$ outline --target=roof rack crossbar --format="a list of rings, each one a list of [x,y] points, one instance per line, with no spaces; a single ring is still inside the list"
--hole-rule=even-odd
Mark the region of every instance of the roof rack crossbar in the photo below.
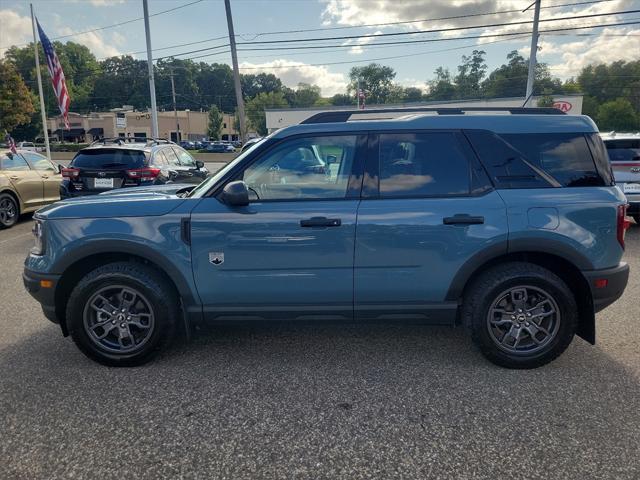
[[[541,114],[564,115],[565,113],[558,109],[549,107],[543,108],[503,107],[405,107],[403,108],[386,108],[363,110],[345,110],[320,112],[304,120],[301,124],[334,123],[343,123],[348,121],[352,115],[363,114],[398,113],[417,113],[434,112],[440,115],[461,115],[467,112],[507,112],[514,115],[531,114],[543,115]]]

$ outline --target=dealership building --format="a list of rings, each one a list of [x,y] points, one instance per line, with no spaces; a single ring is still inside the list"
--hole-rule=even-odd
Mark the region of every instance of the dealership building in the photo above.
[[[486,107],[502,107],[507,108],[522,107],[525,98],[519,97],[513,98],[500,98],[492,99],[436,102],[426,102],[401,104],[368,105],[359,119],[372,118],[370,119],[380,118],[380,114],[366,115],[366,109],[409,108],[416,108],[423,107],[427,108]],[[290,108],[266,109],[266,125],[269,133],[290,125],[298,124],[317,113],[335,110],[355,109],[355,106],[332,106],[317,108]],[[583,95],[563,95],[554,97],[554,106],[570,115],[580,115],[582,111]],[[533,96],[531,105],[536,106],[541,97]],[[400,116],[402,112],[395,115]],[[389,114],[383,117],[388,118]]]
[[[70,130],[65,130],[63,119],[59,116],[48,119],[48,131],[52,141],[62,141],[83,143],[88,142],[104,137],[151,137],[151,115],[149,111],[138,111],[129,106],[123,106],[123,108],[111,110],[107,112],[94,112],[84,115],[70,112],[68,116],[70,126]],[[180,131],[180,139],[178,137],[175,113],[171,111],[158,111],[158,118],[159,136],[173,141],[184,140],[200,140],[207,138],[208,112],[185,110],[181,110],[177,112]],[[223,113],[223,124],[221,134],[221,140],[237,140],[240,132],[235,129],[235,114]]]

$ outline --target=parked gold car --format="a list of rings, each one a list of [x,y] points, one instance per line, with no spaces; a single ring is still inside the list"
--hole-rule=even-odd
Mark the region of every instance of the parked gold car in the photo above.
[[[44,156],[32,151],[19,150],[17,154],[13,154],[10,150],[0,148],[0,228],[7,228],[13,226],[18,220],[20,214],[31,212],[43,206],[54,202],[60,199],[60,185],[62,178],[59,167],[51,162]]]

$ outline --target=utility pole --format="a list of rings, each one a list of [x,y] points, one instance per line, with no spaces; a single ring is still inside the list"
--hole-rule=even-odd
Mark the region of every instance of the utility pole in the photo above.
[[[48,134],[46,112],[43,91],[40,67],[39,56],[38,43],[36,35],[35,20],[33,5],[30,3],[33,36],[34,40],[34,48],[36,68],[41,114],[46,153],[47,158],[51,160],[50,146]]]
[[[244,103],[243,99],[238,66],[235,37],[231,9],[230,4],[230,0],[225,0],[225,5],[228,28],[233,69],[235,89],[240,127],[240,140],[244,145],[246,136],[245,115]]]
[[[176,142],[180,142],[181,138],[180,129],[176,104],[176,99],[174,79],[174,71],[172,68],[170,73],[172,93],[174,114],[176,125]]]
[[[541,0],[537,0],[522,12],[526,11],[535,4],[533,28],[532,33],[530,53],[525,101],[523,108],[531,105],[531,98],[533,95],[533,89],[535,77],[536,59],[538,40],[538,29],[541,1]]]
[[[152,131],[152,138],[159,138],[158,121],[154,75],[154,71],[152,53],[148,6],[148,0],[143,0],[143,7],[145,30],[149,76],[149,82],[151,103]]]

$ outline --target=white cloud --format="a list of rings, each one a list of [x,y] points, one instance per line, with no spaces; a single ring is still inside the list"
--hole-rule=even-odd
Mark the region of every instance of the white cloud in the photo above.
[[[32,28],[30,16],[21,16],[13,10],[3,9],[0,12],[0,47],[9,47],[12,45],[20,45],[32,41]],[[6,48],[0,48],[0,57],[4,55]]]
[[[364,52],[362,46],[372,42],[374,39],[374,37],[366,37],[362,38],[354,39],[349,39],[345,41],[342,45],[355,45],[349,49],[348,53],[356,55]],[[383,33],[379,30],[373,33],[376,35]]]
[[[104,7],[111,6],[117,4],[121,4],[125,3],[126,0],[88,0],[90,4],[94,6],[100,7]],[[85,3],[87,0],[65,0],[65,3],[77,3],[81,2]]]
[[[88,48],[99,58],[122,55],[116,46],[121,44],[123,36],[117,33],[111,35],[111,40],[108,40],[102,32],[87,32],[89,33],[78,34],[63,40],[68,41],[72,41],[84,45]],[[75,33],[70,27],[63,27],[58,30],[58,35],[67,35]],[[91,29],[91,27],[86,28]]]
[[[247,62],[241,63],[239,67],[242,73],[272,73],[279,77],[283,84],[289,87],[295,87],[301,82],[314,84],[320,87],[323,96],[331,96],[335,94],[344,92],[347,86],[347,82],[343,74],[329,72],[328,67],[320,66],[308,65],[301,62],[279,59],[273,61],[260,64],[254,64]]]
[[[559,45],[546,42],[538,56],[541,61],[550,56],[559,54],[562,60],[558,62],[550,61],[550,69],[553,75],[565,78],[577,75],[581,69],[587,65],[597,63],[609,63],[620,60],[629,61],[637,60],[640,52],[640,33],[637,29],[622,31],[618,29],[604,29],[601,35]],[[607,34],[615,33],[616,36],[606,36]],[[623,37],[616,35],[625,34]]]

